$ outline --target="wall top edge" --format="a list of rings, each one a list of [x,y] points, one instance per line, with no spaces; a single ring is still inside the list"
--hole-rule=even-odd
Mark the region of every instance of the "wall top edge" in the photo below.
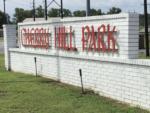
[[[46,21],[45,20],[41,21],[34,21],[36,22],[32,21],[25,21],[27,22],[18,23],[19,26],[26,25],[32,25],[41,24],[45,24],[60,23],[71,22],[86,21],[91,21],[98,20],[113,19],[128,18],[138,18],[139,14],[135,13],[122,13],[118,14],[106,15],[96,16],[82,17],[68,17],[63,19],[57,18],[52,18]]]
[[[4,27],[2,28],[11,27],[16,27],[16,25],[12,24],[6,24],[2,26]]]
[[[93,61],[109,62],[113,63],[117,63],[131,65],[144,66],[148,66],[149,68],[150,64],[150,60],[144,59],[134,59],[118,58],[102,57],[93,57],[89,58],[88,56],[76,55],[78,56],[70,55],[66,55],[68,56],[62,55],[60,54],[59,56],[62,57],[70,58],[79,59]],[[21,50],[18,48],[10,48],[9,50],[10,52],[14,52],[28,54],[35,54],[32,56],[36,55],[51,56],[58,56],[57,54],[56,52],[51,53],[43,52],[42,51],[38,52],[27,50]]]

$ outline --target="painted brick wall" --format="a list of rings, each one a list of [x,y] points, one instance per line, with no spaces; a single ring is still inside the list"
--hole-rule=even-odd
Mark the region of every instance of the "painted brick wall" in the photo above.
[[[16,48],[17,44],[16,37],[16,25],[3,25],[3,29],[4,39],[4,46],[5,60],[5,68],[8,70],[10,70],[10,59],[9,48]]]
[[[38,27],[49,28],[52,33],[54,33],[54,27],[63,25],[66,26],[73,26],[76,32],[75,37],[76,35],[76,44],[79,51],[77,52],[70,52],[66,51],[58,50],[54,48],[54,34],[52,34],[52,44],[53,42],[52,48],[46,49],[36,49],[27,47],[23,47],[20,42],[19,48],[13,48],[8,46],[9,50],[10,58],[9,57],[10,65],[11,69],[14,71],[33,74],[35,75],[35,66],[34,57],[38,58],[37,59],[37,69],[38,75],[61,81],[61,82],[77,86],[80,86],[80,82],[79,69],[82,69],[83,73],[83,82],[85,87],[92,90],[101,95],[113,98],[114,99],[132,104],[133,105],[138,105],[144,108],[150,109],[150,82],[149,84],[150,78],[150,61],[146,60],[134,59],[138,57],[138,40],[139,20],[137,14],[121,14],[117,15],[113,15],[96,17],[80,18],[71,18],[65,19],[58,21],[59,20],[54,20],[46,22],[32,22],[20,23],[18,27],[20,29],[25,27],[28,28],[36,28]],[[117,40],[119,44],[119,54],[106,53],[102,53],[82,52],[82,44],[81,40],[82,38],[81,31],[81,27],[87,25],[92,25],[97,26],[102,24],[109,24],[117,26],[118,32],[118,36]],[[20,37],[20,31],[19,35]]]
[[[76,58],[72,56],[59,56],[50,54],[29,52],[27,51],[21,51],[17,49],[12,49],[10,50],[11,60],[11,69],[14,71],[34,74],[35,76],[35,68],[34,57],[37,57],[37,64],[38,70],[37,68],[38,75],[61,81],[61,82],[77,86],[81,86],[80,83],[79,69],[82,69],[83,73],[83,82],[85,87],[92,90],[101,95],[105,96],[121,101],[129,103],[133,105],[138,105],[144,108],[150,109],[150,82],[149,84],[150,78],[150,61],[146,60],[123,60],[121,59],[116,62],[117,59],[112,59],[108,58],[106,59],[100,58],[99,60],[97,59],[89,59],[84,57],[82,58]]]
[[[50,48],[47,50],[45,51],[49,52],[56,52],[56,50],[54,47],[55,42],[54,41],[54,30],[55,26],[63,26],[61,25],[68,27],[72,26],[72,27],[75,32],[75,42],[77,49],[78,47],[78,52],[72,52],[71,54],[77,55],[94,56],[98,56],[120,58],[138,58],[138,54],[139,34],[139,15],[134,13],[128,14],[121,14],[111,15],[97,16],[91,17],[73,18],[69,18],[63,19],[59,21],[52,20],[47,22],[26,22],[18,24],[19,32],[20,34],[22,28],[49,28],[49,30],[52,34],[52,48]],[[91,27],[93,25],[96,31],[101,24],[109,25],[110,23],[111,27],[116,26],[117,32],[115,36],[116,39],[118,44],[118,49],[119,49],[117,53],[116,53],[109,52],[111,53],[104,52],[106,53],[101,52],[97,53],[98,52],[92,53],[94,52],[83,52],[82,49],[82,27],[87,25]],[[20,44],[20,48],[23,50],[35,50],[34,48],[25,47]],[[61,51],[61,54],[70,54],[70,52],[68,53],[65,51]],[[46,50],[44,49],[36,49],[36,50],[40,50],[44,51]],[[21,34],[18,35],[21,37]],[[21,38],[20,41],[21,43]]]

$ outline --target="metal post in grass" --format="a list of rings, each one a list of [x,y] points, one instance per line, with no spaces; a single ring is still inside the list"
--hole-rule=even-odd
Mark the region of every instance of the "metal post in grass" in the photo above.
[[[81,88],[82,94],[85,94],[83,83],[82,73],[82,69],[79,69],[80,76],[81,82]]]
[[[37,59],[38,58],[34,57],[35,67],[35,72],[36,78],[38,76],[37,73]]]

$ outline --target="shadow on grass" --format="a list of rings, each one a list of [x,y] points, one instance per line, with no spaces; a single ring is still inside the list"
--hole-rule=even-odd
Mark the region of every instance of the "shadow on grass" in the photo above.
[[[32,83],[37,81],[0,81],[0,83],[4,83],[8,84],[15,83],[30,83],[31,82]]]
[[[3,87],[0,87],[3,90],[0,90],[0,99],[3,100],[3,107],[0,106],[0,113],[4,113],[8,112],[15,113],[25,113],[24,111],[27,109],[31,109],[30,113],[31,113],[35,112],[33,108],[40,110],[35,113],[150,113],[137,107],[131,107],[128,105],[109,98],[104,97],[94,93],[93,91],[85,89],[86,94],[82,94],[81,89],[80,87],[76,87],[53,80],[40,77],[34,77],[33,75],[18,73],[11,72],[7,72],[4,68],[4,64],[3,55],[1,56],[0,54],[0,71],[2,74],[1,78],[0,83]],[[7,96],[8,99],[4,98],[2,97]],[[1,107],[4,110],[2,111],[1,112]],[[15,110],[21,110],[17,112]],[[31,83],[32,85],[29,84]],[[39,102],[40,104],[37,103]]]
[[[6,91],[0,90],[0,97],[6,96],[8,92]]]
[[[52,84],[52,83],[57,85],[60,84],[62,85],[62,83],[58,81],[50,80],[42,80],[41,81],[42,77],[37,77],[33,78],[30,78],[35,80],[7,80],[9,81],[0,80],[0,83],[4,84],[2,83],[6,84],[17,83],[35,83],[33,82],[37,83],[48,84]],[[19,78],[26,79],[26,77],[17,77]],[[20,74],[21,74],[21,73],[20,72]]]
[[[139,59],[150,59],[150,57],[147,57],[144,52],[140,52],[139,55]]]

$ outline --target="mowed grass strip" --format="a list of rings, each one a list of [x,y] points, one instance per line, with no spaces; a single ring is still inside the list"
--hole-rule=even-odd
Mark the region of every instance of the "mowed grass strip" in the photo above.
[[[4,40],[3,37],[0,37],[0,42],[2,42]]]
[[[141,108],[135,107],[131,107],[125,104],[122,104],[114,100],[99,96],[90,92],[84,95],[83,96],[80,92],[80,88],[67,85],[48,79],[46,79],[41,77],[37,77],[37,78],[31,75],[28,75],[20,73],[9,72],[5,71],[4,66],[4,59],[3,61],[4,56],[0,54],[0,113],[149,113],[148,111],[140,109]]]
[[[139,59],[150,59],[150,56],[147,57],[146,54],[141,52],[140,54],[139,52]]]

